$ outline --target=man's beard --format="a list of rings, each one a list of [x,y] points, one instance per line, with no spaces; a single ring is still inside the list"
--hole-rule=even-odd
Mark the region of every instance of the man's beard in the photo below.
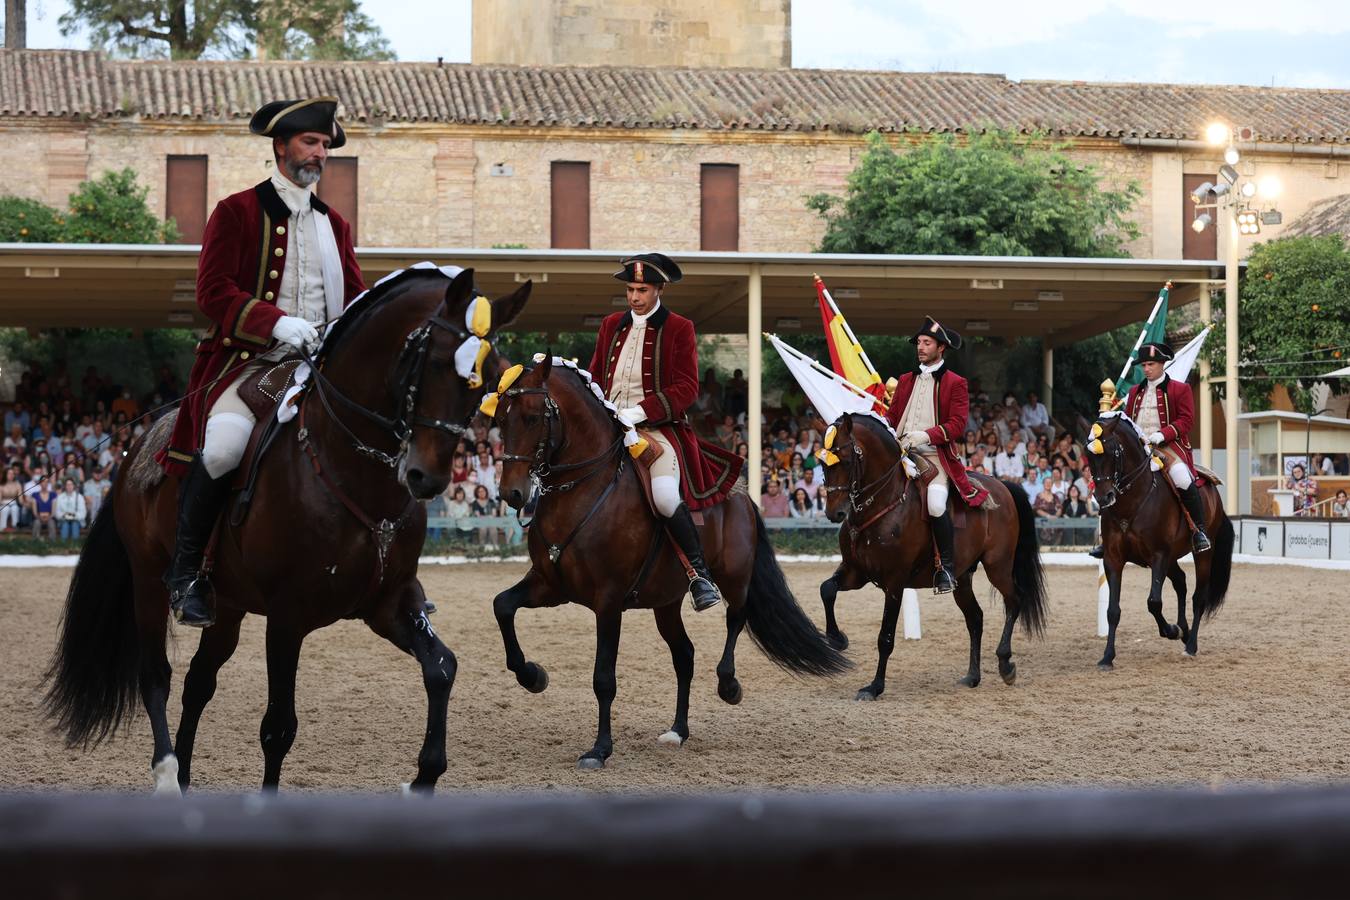
[[[321,164],[316,167],[307,167],[301,162],[287,157],[284,162],[287,175],[293,182],[302,187],[308,187],[317,183],[321,176]]]

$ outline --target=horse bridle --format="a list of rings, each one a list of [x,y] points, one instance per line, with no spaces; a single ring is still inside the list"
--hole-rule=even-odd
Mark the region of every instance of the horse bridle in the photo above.
[[[876,515],[863,521],[861,525],[855,524],[854,515],[862,516],[876,501],[887,484],[893,480],[904,459],[903,453],[882,475],[865,485],[860,485],[865,469],[862,445],[854,438],[849,443],[852,453],[849,462],[849,480],[846,485],[834,486],[825,485],[827,494],[848,491],[850,510],[846,519],[854,535],[905,501],[905,493],[901,492],[898,499]]]
[[[545,429],[531,455],[503,453],[499,458],[502,462],[525,462],[530,464],[529,473],[538,484],[540,496],[548,493],[569,491],[601,470],[596,464],[612,456],[619,455],[618,473],[622,471],[623,461],[621,452],[623,440],[622,434],[600,454],[576,463],[556,464],[550,461],[566,445],[566,437],[559,407],[545,386],[536,387],[512,387],[501,393],[501,401],[505,404],[497,415],[504,418],[512,399],[522,396],[540,395],[544,397],[544,413]],[[553,474],[571,472],[593,466],[592,470],[572,480],[549,484],[546,480]],[[561,437],[554,443],[554,425],[556,421]]]
[[[1142,463],[1127,475],[1123,481],[1119,480],[1118,471],[1123,461],[1124,450],[1123,442],[1113,431],[1112,436],[1114,446],[1111,452],[1114,472],[1103,479],[1115,491],[1117,500],[1125,495],[1142,473],[1146,472],[1152,461],[1152,455],[1151,451],[1146,452]]]
[[[407,335],[395,372],[403,375],[393,387],[394,395],[407,397],[396,418],[389,418],[356,402],[337,389],[323,373],[320,365],[302,347],[299,354],[310,367],[313,387],[329,417],[349,439],[357,452],[396,469],[409,449],[413,429],[417,427],[431,428],[457,438],[465,433],[466,425],[415,414],[416,402],[430,352],[431,339],[435,329],[443,329],[463,342],[471,336],[465,328],[441,316],[439,311]],[[380,429],[391,434],[398,441],[398,450],[392,454],[371,446],[363,441],[338,417],[329,400],[330,394],[348,408],[372,422]]]

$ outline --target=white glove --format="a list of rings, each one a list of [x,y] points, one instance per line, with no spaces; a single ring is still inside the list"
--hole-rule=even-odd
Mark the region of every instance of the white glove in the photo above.
[[[1149,443],[1156,446],[1162,444],[1166,439],[1163,433],[1159,431],[1152,434],[1148,437]]]
[[[314,326],[303,318],[291,316],[282,316],[275,324],[271,336],[276,340],[299,348],[317,341],[318,333]]]
[[[621,421],[632,427],[646,420],[647,417],[645,412],[639,405],[619,410],[618,415]]]
[[[922,447],[930,444],[931,440],[926,431],[913,431],[905,434],[902,440],[902,444],[908,447]]]

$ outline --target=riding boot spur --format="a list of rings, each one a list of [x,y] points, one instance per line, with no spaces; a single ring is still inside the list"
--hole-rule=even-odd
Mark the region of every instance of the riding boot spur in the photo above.
[[[955,590],[954,559],[954,529],[949,511],[944,511],[942,516],[930,519],[930,524],[935,541],[937,545],[940,564],[934,575],[934,594],[950,593]]]
[[[699,534],[687,506],[681,503],[670,517],[665,520],[668,531],[687,559],[695,574],[689,585],[694,609],[701,612],[717,605],[723,598],[712,578],[705,562]]]
[[[230,475],[213,480],[198,454],[194,459],[180,485],[175,551],[164,581],[169,590],[171,607],[175,620],[181,624],[193,627],[208,627],[214,623],[214,596],[209,580],[200,572],[205,551],[214,527],[229,493]]]
[[[1201,553],[1209,551],[1212,545],[1210,540],[1204,531],[1204,509],[1198,486],[1192,484],[1180,493],[1181,500],[1193,523],[1194,527],[1192,538],[1194,553]]]

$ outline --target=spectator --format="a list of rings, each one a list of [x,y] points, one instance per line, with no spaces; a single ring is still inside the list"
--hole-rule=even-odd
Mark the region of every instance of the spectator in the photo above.
[[[6,460],[22,457],[27,450],[28,442],[24,436],[23,431],[18,423],[14,423],[7,429],[7,433],[0,448]]]
[[[44,475],[39,477],[38,489],[28,497],[30,511],[33,517],[32,537],[53,540],[57,538],[57,525],[54,513],[56,494],[52,492],[48,477]]]
[[[478,483],[485,485],[492,481],[494,473],[494,464],[490,454],[488,443],[485,439],[477,442],[475,458],[473,462],[473,468],[477,476]]]
[[[1286,489],[1294,491],[1294,516],[1305,516],[1310,515],[1309,508],[1316,504],[1317,500],[1318,487],[1316,479],[1307,477],[1305,467],[1300,464],[1295,464],[1292,469],[1291,476],[1286,483]]]
[[[1318,453],[1313,453],[1310,462],[1310,471],[1316,476],[1333,476],[1335,472],[1334,464],[1330,456]]]
[[[83,495],[76,490],[76,484],[74,479],[67,478],[64,483],[64,489],[56,498],[54,515],[59,524],[59,532],[62,540],[74,540],[78,538],[87,516],[87,509]]]
[[[451,481],[452,484],[459,484],[467,480],[469,475],[469,469],[467,465],[467,457],[465,453],[461,452],[456,452],[452,460]]]
[[[1042,488],[1032,505],[1035,515],[1039,518],[1053,519],[1059,517],[1062,504],[1054,495],[1050,488],[1050,478],[1042,480]],[[1054,545],[1060,544],[1062,535],[1060,529],[1038,529],[1043,544]]]
[[[1003,444],[1003,449],[996,456],[994,460],[994,473],[999,479],[1009,480],[1020,478],[1023,474],[1026,467],[1025,447],[1009,437]]]
[[[967,466],[972,471],[980,472],[992,476],[995,474],[993,461],[987,456],[984,445],[977,445],[970,457]]]
[[[1069,518],[1089,517],[1089,508],[1087,503],[1083,500],[1078,488],[1075,484],[1069,488],[1067,496],[1062,505],[1060,516]]]
[[[439,541],[444,533],[442,526],[432,524],[432,520],[444,518],[448,504],[445,494],[441,493],[426,502],[425,507],[428,523],[426,535],[427,540]]]
[[[965,432],[962,442],[961,451],[959,454],[968,467],[970,467],[970,460],[979,446],[975,430],[970,429]]]
[[[1092,482],[1090,466],[1086,460],[1084,460],[1078,475],[1073,482],[1073,486],[1077,487],[1082,497],[1087,498],[1091,496],[1092,492]]]
[[[1331,516],[1339,518],[1350,518],[1350,500],[1347,499],[1347,493],[1345,489],[1341,489],[1336,492],[1335,498],[1331,506]],[[0,498],[3,498],[3,493],[0,493]]]
[[[794,489],[804,490],[809,498],[814,496],[818,488],[822,484],[817,479],[818,468],[809,468],[804,470],[801,477],[794,484]]]
[[[728,450],[734,450],[736,443],[736,431],[734,418],[730,415],[724,415],[721,422],[717,425],[714,431],[714,437],[717,444]]]
[[[445,515],[449,519],[454,520],[454,526],[459,536],[464,537],[472,536],[474,529],[472,525],[464,521],[473,515],[463,487],[458,485],[452,485],[450,497],[446,505]]]
[[[4,416],[4,433],[11,433],[16,425],[21,433],[26,433],[30,431],[32,426],[31,416],[25,403],[17,400]]]
[[[797,432],[797,439],[793,451],[804,459],[811,454],[813,445],[812,432],[808,429],[799,429]]]
[[[82,490],[88,511],[87,520],[92,523],[111,487],[111,483],[104,469],[95,468],[89,478],[85,480]]]
[[[12,465],[5,469],[3,476],[0,480],[0,532],[8,532],[19,528],[24,495],[18,469]]]
[[[1024,470],[1024,478],[1019,484],[1026,495],[1029,503],[1034,504],[1041,491],[1041,482],[1035,468],[1029,467]]]
[[[804,489],[799,487],[794,490],[789,508],[790,518],[807,519],[813,518],[814,512],[813,505],[809,493]]]
[[[1050,490],[1055,497],[1058,503],[1062,504],[1067,497],[1068,491],[1070,485],[1064,478],[1064,469],[1060,466],[1056,466],[1052,472],[1050,482]]]
[[[789,516],[789,505],[788,498],[782,491],[782,486],[778,478],[771,478],[768,483],[766,491],[761,497],[761,506],[763,518],[785,518]]]
[[[130,389],[124,387],[120,394],[112,403],[110,410],[116,423],[118,417],[122,416],[122,424],[136,418],[139,412],[136,402],[132,397]]]
[[[747,414],[748,385],[745,380],[741,369],[735,369],[732,377],[725,387],[724,392],[724,408],[726,413],[736,418]]]
[[[474,498],[470,506],[471,517],[482,518],[496,516],[496,506],[489,496],[485,485],[478,483],[474,489]],[[488,526],[479,526],[477,530],[480,543],[486,546],[495,546],[496,528]]]

